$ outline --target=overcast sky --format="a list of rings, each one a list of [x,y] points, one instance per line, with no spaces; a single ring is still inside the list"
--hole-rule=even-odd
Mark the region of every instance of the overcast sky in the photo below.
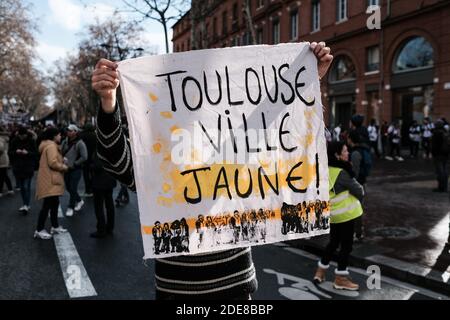
[[[44,65],[40,66],[43,70],[51,66],[53,62],[60,58],[65,57],[67,53],[73,52],[82,37],[80,34],[83,30],[85,26],[94,22],[97,16],[101,21],[111,16],[115,9],[123,6],[122,1],[118,0],[40,0],[36,1],[26,0],[24,1],[32,4],[32,9],[34,17],[38,18],[39,32],[36,36],[38,43],[37,52],[44,61]],[[148,42],[147,46],[158,46],[158,53],[164,53],[165,49],[163,31],[162,26],[158,23],[149,21],[143,25],[146,31],[144,37]],[[170,28],[169,39],[173,36]]]

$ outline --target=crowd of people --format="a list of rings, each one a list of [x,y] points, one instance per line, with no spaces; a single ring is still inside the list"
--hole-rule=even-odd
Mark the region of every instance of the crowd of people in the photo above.
[[[373,118],[367,128],[362,125],[362,116],[356,115],[351,120],[352,124],[350,130],[343,130],[340,124],[326,132],[326,137],[328,142],[335,141],[342,141],[347,142],[350,134],[355,127],[355,123],[361,123],[362,143],[362,148],[368,151],[379,159],[384,159],[390,161],[404,161],[406,156],[412,159],[432,159],[435,167],[438,185],[433,191],[438,192],[448,192],[448,178],[449,174],[448,167],[450,135],[450,123],[444,118],[437,119],[434,123],[429,117],[425,117],[421,123],[414,119],[406,129],[401,125],[400,121],[396,120],[389,124],[385,121],[379,126]],[[402,147],[409,147],[409,155],[406,155],[407,151],[402,152]]]
[[[364,200],[366,192],[365,184],[371,172],[374,156],[388,160],[404,161],[401,152],[402,142],[410,145],[410,157],[414,159],[418,158],[420,146],[422,146],[424,159],[433,159],[435,165],[438,185],[433,191],[440,192],[448,192],[448,163],[450,152],[450,124],[443,118],[439,119],[434,123],[426,117],[421,125],[414,120],[409,127],[407,141],[402,136],[402,130],[398,121],[395,121],[389,125],[385,122],[379,127],[373,118],[368,127],[363,126],[364,117],[360,115],[352,116],[349,130],[343,131],[340,125],[330,131],[326,132],[329,174],[330,201],[331,205],[330,238],[314,276],[314,280],[317,284],[325,281],[326,271],[335,251],[340,248],[338,256],[338,267],[335,272],[335,280],[334,285],[335,289],[358,290],[359,286],[350,279],[348,270],[349,258],[354,241],[362,241],[364,234],[363,224]]]
[[[59,199],[67,191],[69,198],[65,212],[65,217],[71,217],[82,210],[85,204],[83,198],[93,197],[98,229],[90,235],[95,238],[103,238],[113,233],[115,209],[113,197],[113,191],[116,186],[116,180],[105,171],[96,151],[96,138],[95,127],[88,123],[81,129],[73,124],[66,127],[44,126],[39,123],[33,126],[17,125],[0,126],[0,197],[12,196],[19,191],[21,195],[22,205],[17,211],[25,216],[31,211],[31,185],[36,172],[36,189],[35,196],[37,200],[43,200],[34,237],[46,240],[51,239],[54,234],[68,231],[58,224],[58,218],[63,212]],[[130,201],[127,189],[121,191],[116,199],[116,207],[122,206]],[[84,179],[85,193],[80,195],[78,190],[82,178]],[[49,215],[52,225],[49,233],[44,226]],[[14,179],[9,175],[11,171]]]

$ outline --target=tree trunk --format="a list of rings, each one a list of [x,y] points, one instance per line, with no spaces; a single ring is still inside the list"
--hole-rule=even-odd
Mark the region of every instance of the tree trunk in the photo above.
[[[167,23],[166,19],[162,16],[161,22],[163,26],[164,30],[165,41],[166,53],[169,53],[169,43],[168,36]]]

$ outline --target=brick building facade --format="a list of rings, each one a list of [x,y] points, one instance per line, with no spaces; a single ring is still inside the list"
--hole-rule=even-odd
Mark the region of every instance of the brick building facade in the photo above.
[[[205,48],[215,48],[255,44],[272,44],[296,41],[324,41],[331,47],[335,59],[328,78],[322,81],[323,103],[326,109],[325,115],[326,123],[333,126],[339,123],[346,127],[353,113],[365,114],[366,121],[375,118],[378,123],[397,119],[408,125],[414,119],[420,122],[426,115],[435,120],[440,117],[450,118],[450,0],[305,0],[301,1],[271,0],[203,0],[199,2],[194,1],[191,10],[173,26],[173,47],[175,52]],[[368,19],[376,18],[379,12],[382,29],[369,29],[367,23]],[[366,12],[369,5],[379,5],[379,11]],[[249,7],[249,15],[245,14],[246,3]]]

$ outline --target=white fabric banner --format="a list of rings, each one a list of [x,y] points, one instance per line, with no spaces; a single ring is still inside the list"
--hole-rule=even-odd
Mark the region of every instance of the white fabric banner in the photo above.
[[[246,246],[258,245],[313,236],[327,233],[329,228],[329,210],[328,173],[322,104],[316,59],[307,42],[272,46],[267,45],[204,50],[145,57],[124,61],[119,64],[119,72],[129,127],[143,238],[145,258],[150,258],[203,253]]]

